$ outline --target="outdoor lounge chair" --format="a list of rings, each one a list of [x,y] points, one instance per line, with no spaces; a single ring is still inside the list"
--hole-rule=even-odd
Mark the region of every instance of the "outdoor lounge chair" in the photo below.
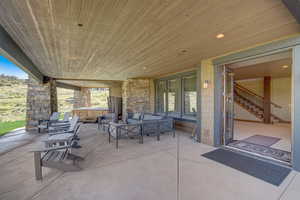
[[[65,126],[70,125],[70,112],[66,112],[64,115],[64,116],[63,120],[59,120],[50,124],[49,127],[61,126]]]
[[[44,148],[33,150],[34,154],[34,160],[35,174],[36,180],[41,180],[42,178],[42,167],[54,168],[59,170],[66,171],[77,171],[81,170],[80,166],[78,165],[78,161],[80,161],[84,160],[84,158],[77,155],[72,154],[70,151],[72,147],[72,143],[71,145],[48,148]]]
[[[57,134],[74,132],[75,127],[79,120],[79,117],[76,115],[75,115],[70,122],[70,125],[62,126],[49,127],[49,131],[48,133],[49,135],[53,135]]]
[[[49,147],[65,145],[69,145],[73,144],[73,148],[80,148],[79,144],[78,143],[79,139],[78,134],[80,130],[80,127],[82,123],[77,123],[73,132],[66,132],[52,135],[41,141],[45,143],[45,147],[49,148]]]
[[[38,123],[38,131],[40,134],[41,130],[41,129],[48,130],[49,126],[52,122],[57,122],[59,119],[60,113],[58,112],[53,112],[49,119],[45,120],[39,120]]]

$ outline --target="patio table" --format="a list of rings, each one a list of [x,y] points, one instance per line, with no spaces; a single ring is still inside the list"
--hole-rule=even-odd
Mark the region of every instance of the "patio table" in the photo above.
[[[129,135],[130,133],[134,133],[132,134],[135,135],[139,136],[139,143],[143,144],[143,138],[142,123],[140,122],[132,123],[128,124],[124,123],[120,123],[110,122],[109,133],[109,144],[111,140],[112,133],[115,133],[116,143],[116,147],[118,150],[118,141],[121,135],[122,131],[126,134]]]

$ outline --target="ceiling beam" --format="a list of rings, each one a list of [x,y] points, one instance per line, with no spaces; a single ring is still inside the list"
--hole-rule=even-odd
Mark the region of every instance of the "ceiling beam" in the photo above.
[[[31,60],[22,50],[1,25],[0,26],[0,54],[7,58],[8,59],[26,72],[37,80],[41,82],[43,82],[44,77],[43,74],[42,74]]]
[[[115,80],[106,80],[92,79],[82,79],[68,78],[55,78],[56,80],[69,81],[95,81],[104,83],[107,82],[107,83],[114,82],[120,82],[120,83],[123,81]]]
[[[300,25],[300,1],[298,0],[282,0],[282,1],[288,9],[292,15],[296,18],[297,21]]]
[[[56,85],[57,87],[67,89],[77,90],[79,91],[82,89],[80,87],[72,85],[66,83],[58,82],[57,80]]]

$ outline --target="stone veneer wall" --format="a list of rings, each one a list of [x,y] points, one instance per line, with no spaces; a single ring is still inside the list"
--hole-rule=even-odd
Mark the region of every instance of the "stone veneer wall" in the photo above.
[[[206,144],[213,145],[214,145],[214,68],[213,64],[211,60],[205,60],[201,62],[201,141],[201,142]],[[209,80],[209,84],[208,88],[204,89],[202,86],[203,85],[205,80]]]
[[[80,92],[79,90],[74,90],[74,101],[73,108],[88,107],[92,106],[91,105],[91,94],[89,88],[81,88]]]
[[[125,81],[124,81],[122,85],[122,89],[123,111],[123,115],[124,117],[126,112],[154,112],[154,81],[151,79],[129,79]]]
[[[57,94],[57,90],[56,81],[52,79],[51,79],[48,85],[49,85],[50,93],[50,103],[51,101],[50,105],[51,113],[56,112],[58,112],[58,105]]]
[[[28,83],[27,98],[26,121],[26,130],[31,130],[36,129],[36,128],[38,124],[38,120],[45,119],[49,119],[51,113],[57,111],[57,102],[56,81],[52,79],[47,83],[45,84],[40,83],[33,78],[29,76]]]

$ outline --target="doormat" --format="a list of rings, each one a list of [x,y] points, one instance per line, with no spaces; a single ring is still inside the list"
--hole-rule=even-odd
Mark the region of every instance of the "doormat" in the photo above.
[[[266,146],[270,147],[271,146],[276,143],[280,140],[280,138],[267,136],[259,135],[254,135],[252,136],[242,140],[243,141],[255,144]]]
[[[289,174],[291,170],[290,168],[282,166],[276,164],[261,160],[257,159],[235,152],[229,150],[221,149],[222,148],[206,153],[201,156],[203,156],[214,161],[221,163],[232,168],[240,171],[262,180],[274,185],[279,186]]]
[[[286,162],[290,162],[291,160],[291,153],[283,150],[277,149],[270,147],[262,145],[250,143],[243,140],[239,140],[229,144],[228,145],[236,148],[254,153],[273,158],[278,160]]]

